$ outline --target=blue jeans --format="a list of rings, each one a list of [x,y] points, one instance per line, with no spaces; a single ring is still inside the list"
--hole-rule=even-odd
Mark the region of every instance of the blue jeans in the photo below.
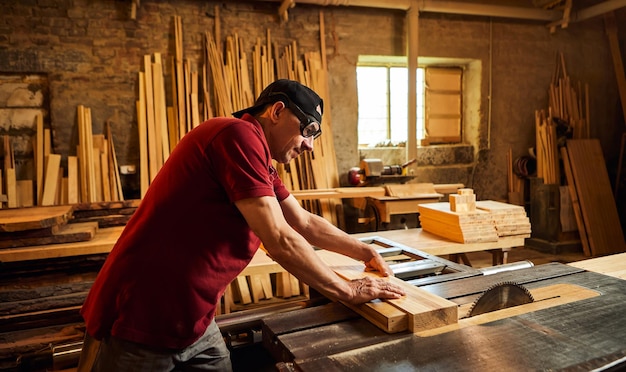
[[[112,337],[105,338],[101,343],[91,370],[95,372],[150,371],[232,371],[230,355],[217,325],[212,321],[203,335],[193,344],[183,350],[158,350],[139,344]]]

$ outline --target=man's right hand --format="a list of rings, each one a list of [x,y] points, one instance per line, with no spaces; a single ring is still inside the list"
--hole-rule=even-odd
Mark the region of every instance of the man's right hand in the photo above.
[[[371,300],[380,298],[385,299],[396,299],[406,294],[401,287],[384,278],[373,278],[368,276],[361,279],[356,279],[349,282],[348,283],[352,291],[352,297],[347,302],[354,304],[359,304],[367,302]]]

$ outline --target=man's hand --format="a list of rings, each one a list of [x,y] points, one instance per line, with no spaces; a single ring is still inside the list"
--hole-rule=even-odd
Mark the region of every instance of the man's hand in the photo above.
[[[373,258],[365,262],[365,271],[377,271],[384,276],[393,276],[393,272],[387,263],[381,255],[376,252]]]
[[[352,297],[347,301],[352,304],[361,304],[377,298],[390,299],[396,299],[406,294],[401,287],[383,278],[373,278],[368,276],[361,279],[352,280],[348,283],[352,291]]]

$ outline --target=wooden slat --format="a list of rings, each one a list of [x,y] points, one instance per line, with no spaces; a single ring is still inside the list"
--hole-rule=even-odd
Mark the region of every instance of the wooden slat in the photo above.
[[[33,189],[33,180],[20,180],[16,182],[17,187],[18,203],[18,207],[21,208],[26,207],[30,207],[34,206]]]
[[[79,184],[78,175],[78,158],[75,156],[68,156],[67,163],[68,161],[68,203],[73,204],[78,203],[79,199],[79,193],[78,182]]]
[[[57,154],[51,154],[47,156],[46,166],[46,170],[44,186],[41,205],[46,206],[55,205],[55,198],[57,194],[57,188],[59,184],[59,170],[61,155]]]
[[[580,203],[578,197],[578,193],[576,189],[576,184],[571,167],[568,153],[566,148],[562,147],[560,151],[563,162],[563,166],[567,181],[567,186],[578,229],[580,239],[585,256],[591,256],[591,251],[587,235],[586,226],[583,217]]]
[[[147,121],[146,118],[146,97],[145,76],[144,72],[139,72],[139,99],[137,102],[138,134],[140,163],[139,169],[140,185],[140,196],[142,199],[147,190],[150,179],[150,171],[148,163]]]
[[[36,204],[41,206],[41,199],[43,190],[44,178],[44,136],[43,119],[41,113],[38,113],[36,119],[36,141],[35,156],[36,178],[35,176],[36,184]]]
[[[152,181],[159,169],[157,165],[158,149],[156,136],[153,88],[153,78],[151,56],[145,54],[144,59],[145,96],[146,98],[146,115],[148,150],[148,168],[150,181]]]

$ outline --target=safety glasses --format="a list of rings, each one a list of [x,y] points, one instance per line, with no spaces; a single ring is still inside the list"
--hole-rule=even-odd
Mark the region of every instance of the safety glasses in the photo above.
[[[300,121],[300,129],[302,136],[306,138],[313,137],[314,139],[318,138],[321,134],[321,124],[312,116],[307,114],[284,93],[274,93],[275,95],[279,95],[286,98],[287,102],[287,106],[292,112]]]

